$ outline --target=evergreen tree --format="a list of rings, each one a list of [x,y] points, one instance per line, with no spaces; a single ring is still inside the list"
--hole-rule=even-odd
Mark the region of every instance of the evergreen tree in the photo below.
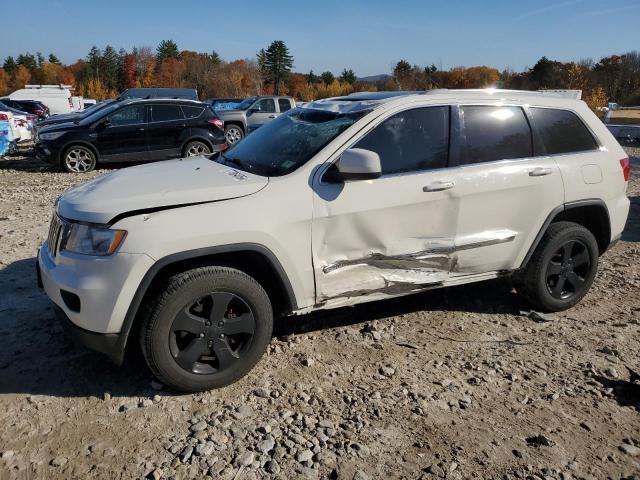
[[[50,55],[49,53],[48,59],[49,63],[60,65],[61,63],[57,56],[55,54],[51,53]]]
[[[25,54],[20,54],[16,59],[17,65],[22,65],[29,70],[33,70],[37,68],[37,62],[35,56],[28,52]]]
[[[320,78],[325,85],[329,85],[333,83],[335,79],[335,77],[333,73],[329,71],[324,71],[320,76]]]
[[[8,56],[4,61],[3,66],[3,68],[7,73],[12,74],[18,68],[18,64],[12,56]]]
[[[44,55],[40,52],[37,52],[36,55],[37,66],[38,68],[42,68],[43,64],[45,63],[45,59]]]
[[[87,62],[88,78],[99,78],[101,74],[102,54],[100,50],[96,46],[92,46],[91,50],[87,56]]]
[[[165,59],[171,58],[180,59],[180,53],[177,44],[172,40],[163,40],[159,45],[156,50],[156,60],[158,67],[159,67]]]
[[[308,73],[306,77],[307,83],[312,84],[318,82],[318,76],[314,74],[313,70],[310,70],[309,75]]]
[[[266,81],[273,82],[274,94],[278,95],[281,81],[289,75],[293,66],[293,58],[290,54],[288,49],[283,41],[278,40],[272,42],[266,50],[261,49],[258,55],[258,64]]]
[[[115,49],[108,44],[103,52],[101,66],[102,66],[101,79],[103,84],[107,90],[117,90],[118,88],[119,79],[120,59]]]
[[[340,79],[342,81],[347,83],[352,84],[357,80],[357,76],[356,75],[352,69],[346,70],[348,69],[344,69],[341,74]]]

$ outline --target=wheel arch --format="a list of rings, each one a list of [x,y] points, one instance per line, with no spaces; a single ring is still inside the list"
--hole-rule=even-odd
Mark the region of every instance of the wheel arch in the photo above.
[[[520,266],[521,269],[526,266],[550,225],[555,222],[566,221],[574,222],[587,228],[594,236],[597,242],[600,255],[602,255],[609,247],[611,243],[611,227],[608,209],[604,201],[600,199],[585,199],[566,203],[557,207],[550,213],[529,249],[525,257]]]
[[[230,120],[224,122],[224,128],[227,129],[225,128],[229,125],[235,125],[241,128],[243,132],[243,134],[246,134],[246,127],[241,120]]]
[[[250,243],[208,247],[168,255],[157,261],[147,272],[139,285],[126,313],[119,339],[120,363],[122,362],[129,336],[139,322],[145,301],[154,290],[154,286],[159,284],[166,278],[171,275],[194,268],[207,265],[227,266],[237,268],[254,277],[263,287],[267,292],[272,303],[275,313],[288,313],[297,309],[297,301],[289,279],[283,267],[273,252],[263,245]]]
[[[185,156],[185,151],[188,144],[193,141],[199,141],[206,144],[211,150],[212,152],[214,151],[214,147],[212,143],[207,139],[202,136],[193,136],[185,140],[182,145],[180,150],[182,158],[183,157]]]

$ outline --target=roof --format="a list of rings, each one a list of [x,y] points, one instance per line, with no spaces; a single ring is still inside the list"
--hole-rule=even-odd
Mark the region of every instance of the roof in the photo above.
[[[171,103],[175,102],[180,103],[195,104],[199,105],[205,103],[198,100],[194,100],[185,98],[171,98],[153,97],[151,98],[128,98],[120,100],[116,99],[113,101],[122,104],[143,103]]]
[[[374,108],[393,101],[400,103],[404,100],[417,99],[425,99],[444,100],[448,102],[456,102],[460,101],[469,102],[490,100],[513,101],[520,103],[534,103],[575,104],[576,100],[561,92],[553,91],[529,91],[486,88],[488,89],[437,89],[422,91],[399,91],[361,92],[339,97],[335,97],[314,101],[307,104],[303,108],[327,110],[344,113]],[[546,99],[542,103],[541,99]]]

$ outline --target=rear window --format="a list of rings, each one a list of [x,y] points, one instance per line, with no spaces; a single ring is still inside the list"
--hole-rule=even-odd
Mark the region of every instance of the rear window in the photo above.
[[[463,153],[462,158],[463,163],[470,164],[501,160],[531,157],[533,153],[531,130],[523,111],[520,107],[504,106],[463,106],[464,132],[466,140],[462,146]]]
[[[156,122],[176,120],[184,118],[182,112],[182,111],[178,105],[152,105],[152,121]]]
[[[592,135],[582,121],[575,113],[565,110],[533,107],[529,110],[536,129],[540,136],[548,155],[570,153],[594,150],[599,147]]]
[[[200,116],[204,109],[203,107],[193,106],[187,106],[183,105],[182,108],[185,118],[195,118]]]

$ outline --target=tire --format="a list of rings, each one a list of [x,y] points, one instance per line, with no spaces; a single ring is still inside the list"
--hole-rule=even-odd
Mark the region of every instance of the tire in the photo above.
[[[581,225],[571,222],[557,222],[550,225],[526,266],[514,278],[517,291],[536,308],[542,311],[551,312],[566,310],[579,302],[589,291],[596,275],[599,252],[597,242],[593,234]]]
[[[209,155],[212,153],[210,147],[206,143],[199,141],[190,141],[185,147],[183,151],[183,157],[187,157],[205,155]]]
[[[65,171],[71,173],[86,173],[95,169],[97,164],[97,158],[93,151],[88,147],[81,145],[72,145],[65,150],[61,158],[61,168]]]
[[[271,339],[273,327],[273,316],[271,304],[265,291],[257,281],[242,271],[225,267],[202,267],[172,276],[148,303],[146,313],[142,323],[140,339],[143,355],[152,373],[164,384],[179,391],[194,392],[223,387],[236,381],[248,373],[261,358]]]
[[[230,146],[242,140],[245,135],[243,129],[239,125],[233,124],[225,126],[225,137],[227,142]]]

